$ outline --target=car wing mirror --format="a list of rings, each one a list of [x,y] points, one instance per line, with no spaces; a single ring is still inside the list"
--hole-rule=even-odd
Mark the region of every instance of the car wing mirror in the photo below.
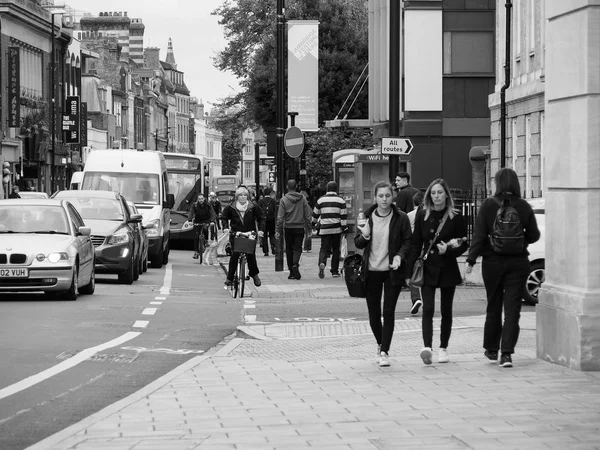
[[[142,215],[140,214],[132,214],[130,217],[129,223],[138,223],[142,222]]]
[[[175,199],[174,194],[167,194],[167,201],[163,203],[163,207],[171,209],[173,208],[175,201]]]
[[[78,228],[78,232],[77,235],[82,236],[90,236],[91,234],[91,228],[86,226],[81,226]]]

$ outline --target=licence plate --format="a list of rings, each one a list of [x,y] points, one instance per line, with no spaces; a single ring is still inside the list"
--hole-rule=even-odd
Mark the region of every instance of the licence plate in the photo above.
[[[0,278],[27,278],[29,274],[27,268],[15,268],[11,269],[0,269]]]

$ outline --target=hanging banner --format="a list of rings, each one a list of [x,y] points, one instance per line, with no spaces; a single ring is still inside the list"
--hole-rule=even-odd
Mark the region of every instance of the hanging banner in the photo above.
[[[20,51],[19,47],[9,47],[8,52],[8,127],[20,127]]]
[[[88,140],[87,129],[87,102],[80,102],[80,138],[79,145],[84,147],[88,145],[87,138]]]
[[[64,134],[64,142],[70,144],[78,144],[80,141],[80,101],[79,96],[68,96],[66,99],[66,107],[63,115],[62,130]]]
[[[288,112],[298,112],[293,124],[303,131],[318,131],[318,46],[319,42],[318,35],[318,21],[310,20],[305,21],[297,20],[291,20],[287,22],[288,26]]]

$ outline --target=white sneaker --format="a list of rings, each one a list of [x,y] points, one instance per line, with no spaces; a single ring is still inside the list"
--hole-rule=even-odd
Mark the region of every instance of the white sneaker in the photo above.
[[[379,358],[379,366],[382,367],[386,367],[390,366],[389,357],[388,353],[384,352],[381,352]]]
[[[449,355],[447,349],[441,348],[440,347],[438,354],[438,362],[441,363],[448,363],[449,361]]]
[[[427,347],[426,347],[421,350],[420,355],[421,359],[423,360],[424,364],[429,365],[432,363],[432,352],[431,348]]]

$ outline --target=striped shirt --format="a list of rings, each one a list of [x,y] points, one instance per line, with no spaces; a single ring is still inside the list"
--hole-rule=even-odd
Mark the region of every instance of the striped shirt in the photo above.
[[[320,223],[320,228],[319,235],[325,235],[340,234],[347,225],[347,213],[345,201],[335,192],[327,192],[325,195],[318,199],[312,213],[312,223],[315,224]]]

